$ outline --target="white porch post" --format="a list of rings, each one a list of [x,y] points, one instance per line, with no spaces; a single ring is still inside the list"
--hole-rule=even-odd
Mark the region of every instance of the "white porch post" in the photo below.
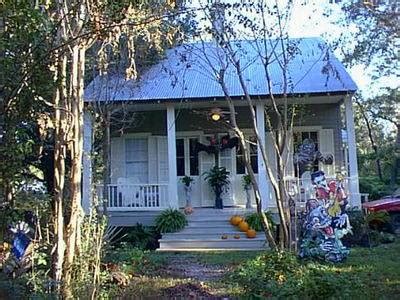
[[[357,207],[361,209],[361,199],[359,191],[359,181],[357,160],[356,143],[355,129],[351,97],[346,95],[344,102],[345,108],[345,115],[346,125],[348,144],[349,168],[349,183],[350,199],[350,203],[352,207]]]
[[[92,146],[92,136],[93,132],[92,117],[89,112],[85,111],[84,114],[83,142],[83,173],[82,184],[83,188],[82,193],[82,207],[86,215],[89,213],[92,202],[92,160],[91,156]]]
[[[178,208],[178,202],[177,179],[176,154],[176,144],[175,121],[175,111],[173,105],[167,105],[167,133],[168,155],[168,201],[170,206],[174,208]]]
[[[257,130],[260,137],[260,144],[258,144],[257,150],[258,172],[258,183],[260,191],[262,209],[264,210],[268,209],[268,194],[269,196],[266,168],[265,161],[264,163],[262,152],[260,145],[261,144],[265,152],[266,148],[265,139],[266,134],[265,129],[265,121],[264,108],[265,108],[263,103],[256,103]]]

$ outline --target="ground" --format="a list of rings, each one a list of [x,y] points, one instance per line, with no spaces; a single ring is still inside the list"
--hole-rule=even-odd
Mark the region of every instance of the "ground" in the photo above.
[[[185,253],[169,253],[149,252],[147,258],[154,263],[150,272],[144,270],[133,276],[131,283],[122,293],[126,298],[134,296],[147,297],[190,298],[203,297],[209,299],[229,299],[246,296],[245,292],[239,284],[228,279],[230,273],[235,272],[235,268],[240,264],[261,254],[260,252],[231,252]],[[382,245],[372,248],[353,248],[347,261],[338,265],[326,264],[321,264],[322,268],[328,272],[332,273],[334,278],[350,278],[359,286],[363,286],[363,290],[351,289],[352,282],[349,283],[350,288],[345,297],[354,298],[367,297],[367,299],[375,299],[396,298],[400,293],[400,241],[390,244]]]
[[[165,253],[153,251],[144,251],[125,247],[111,252],[108,265],[129,278],[122,286],[118,286],[115,282],[106,284],[103,288],[103,294],[110,298],[133,299],[137,298],[150,299],[233,299],[251,297],[241,281],[234,278],[231,274],[238,274],[240,266],[256,259],[265,253],[256,251],[246,252],[209,252]],[[400,294],[400,241],[398,237],[396,242],[371,248],[352,248],[350,255],[345,263],[331,264],[316,262],[302,262],[301,265],[311,270],[318,270],[318,277],[321,273],[324,277],[319,283],[317,288],[305,284],[305,292],[308,293],[311,287],[309,299],[330,299],[339,297],[323,296],[330,293],[340,294],[342,299],[397,299]],[[19,299],[20,288],[0,274],[0,299]],[[246,275],[251,283],[260,278],[257,273],[252,273],[252,268]],[[284,269],[280,264],[274,267],[278,270]],[[271,292],[263,295],[271,296]]]

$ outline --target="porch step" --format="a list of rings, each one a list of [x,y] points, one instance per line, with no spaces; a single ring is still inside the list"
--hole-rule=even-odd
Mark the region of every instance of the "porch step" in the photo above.
[[[211,250],[224,249],[247,250],[261,250],[266,249],[266,243],[265,239],[260,238],[250,239],[242,239],[236,240],[232,239],[224,240],[220,239],[206,239],[202,240],[194,239],[178,239],[172,240],[162,239],[160,242],[160,246],[159,251],[169,250],[170,251],[179,251],[176,249],[187,250],[206,249]]]
[[[216,230],[213,232],[208,231],[206,232],[202,231],[194,232],[191,230],[184,229],[183,231],[175,233],[168,233],[163,235],[162,238],[167,240],[182,239],[202,240],[209,239],[221,239],[222,236],[225,235],[230,239],[234,239],[234,235],[235,236],[239,235],[241,239],[247,239],[246,233],[227,229],[228,230]],[[256,237],[260,236],[260,237],[264,234],[262,233],[258,233]]]
[[[242,209],[220,210],[212,210],[200,210],[187,217],[188,224],[181,232],[163,234],[160,240],[160,246],[159,251],[206,251],[229,250],[263,250],[267,248],[266,240],[263,233],[258,233],[256,238],[252,239],[247,238],[245,233],[238,230],[237,226],[232,226],[229,222],[230,217],[234,214],[244,215],[250,211]],[[222,235],[227,235],[227,239],[222,239]],[[239,235],[239,239],[234,238],[235,235]]]

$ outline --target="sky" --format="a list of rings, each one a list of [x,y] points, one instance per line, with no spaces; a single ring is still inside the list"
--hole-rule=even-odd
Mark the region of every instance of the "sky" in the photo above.
[[[328,42],[336,40],[344,33],[348,34],[357,32],[356,27],[345,27],[336,23],[341,18],[343,14],[340,8],[340,4],[333,3],[329,3],[329,0],[320,0],[298,1],[294,0],[293,15],[297,17],[291,18],[291,23],[289,27],[289,34],[293,37],[305,37],[318,36],[322,37]],[[357,65],[347,70],[348,71],[364,96],[369,97],[379,93],[379,88],[385,87],[389,87],[393,88],[400,85],[400,81],[396,76],[388,77],[384,77],[379,80],[372,80],[373,71],[367,68],[363,65]],[[335,50],[335,54],[340,60],[340,53]],[[323,16],[327,11],[329,16]],[[300,4],[306,2],[306,6]]]
[[[322,37],[328,44],[337,40],[343,34],[348,34],[357,33],[357,28],[354,26],[346,27],[338,23],[338,20],[343,17],[343,13],[340,8],[340,4],[330,3],[330,0],[293,0],[293,4],[292,16],[289,20],[288,31],[290,37]],[[379,93],[379,89],[385,87],[395,87],[400,85],[399,79],[394,76],[381,78],[378,80],[372,80],[373,71],[362,65],[358,65],[347,69],[364,97],[371,97]],[[192,5],[197,8],[200,3],[212,2],[209,0],[193,0]],[[232,3],[238,1],[245,3],[252,0],[218,0],[225,3]],[[333,51],[337,57],[341,60],[341,53],[337,50]],[[285,5],[288,0],[276,0],[281,5]],[[275,3],[275,0],[264,0],[273,3]]]

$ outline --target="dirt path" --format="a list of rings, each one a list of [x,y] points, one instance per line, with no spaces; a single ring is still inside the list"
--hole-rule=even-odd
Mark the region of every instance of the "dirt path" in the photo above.
[[[191,278],[201,282],[212,281],[220,279],[228,272],[228,268],[225,266],[214,265],[210,265],[204,264],[200,262],[193,256],[180,254],[170,258],[168,264],[163,271],[168,275],[172,277],[183,278]]]

